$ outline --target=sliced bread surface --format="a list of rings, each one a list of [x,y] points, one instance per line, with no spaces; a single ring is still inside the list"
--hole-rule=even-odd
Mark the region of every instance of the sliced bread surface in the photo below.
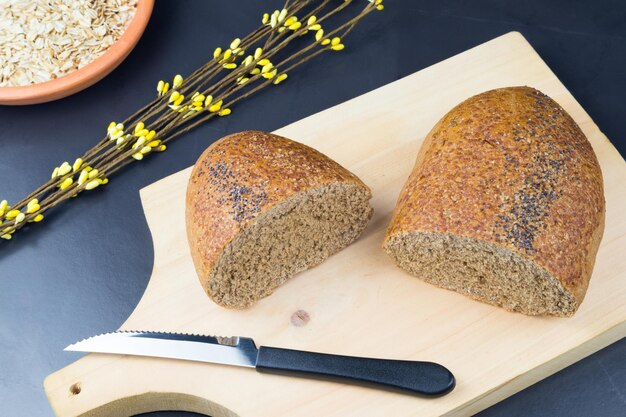
[[[370,190],[354,175],[329,158],[312,148],[279,136],[262,132],[250,131],[227,136],[209,147],[194,166],[188,187],[186,214],[188,239],[197,273],[206,292],[213,301],[228,308],[246,308],[268,295],[294,275],[318,264],[356,240],[366,226],[372,214]]]
[[[385,237],[384,248],[400,267],[430,283],[467,295],[475,299],[529,315],[572,316],[580,305],[586,292],[604,228],[605,207],[602,176],[597,159],[589,142],[579,127],[563,108],[542,92],[529,87],[509,87],[486,92],[467,99],[444,116],[427,136],[417,157],[416,163],[401,193]]]

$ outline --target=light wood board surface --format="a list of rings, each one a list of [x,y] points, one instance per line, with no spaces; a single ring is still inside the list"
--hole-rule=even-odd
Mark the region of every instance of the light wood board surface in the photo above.
[[[315,268],[301,274],[247,311],[229,311],[214,305],[204,293],[196,277],[187,246],[184,225],[184,195],[190,169],[179,172],[140,191],[154,245],[155,263],[151,280],[138,306],[121,328],[128,330],[156,330],[253,337],[258,344],[349,355],[434,361],[446,365],[457,377],[457,387],[451,394],[434,400],[329,382],[260,374],[246,368],[160,359],[91,354],[46,378],[45,390],[58,417],[85,415],[115,417],[162,409],[190,410],[213,416],[330,417],[471,415],[626,335],[626,255],[626,163],[577,102],[519,33],[510,33],[367,94],[280,129],[276,132],[319,149],[360,176],[372,189],[375,214],[363,236],[356,243]],[[490,89],[523,84],[538,88],[559,102],[574,118],[590,140],[603,170],[607,206],[606,229],[586,299],[576,315],[569,319],[528,317],[472,301],[458,294],[430,286],[398,269],[381,249],[382,238],[397,197],[411,169],[422,140],[437,121],[456,104],[473,95]],[[311,319],[305,326],[295,327],[289,319],[296,310],[309,312]]]

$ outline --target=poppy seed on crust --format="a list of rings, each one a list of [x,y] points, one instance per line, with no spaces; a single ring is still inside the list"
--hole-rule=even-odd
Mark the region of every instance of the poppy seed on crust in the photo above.
[[[309,147],[282,137],[262,132],[251,131],[231,135],[221,139],[209,147],[198,160],[192,172],[187,190],[186,211],[187,234],[196,271],[208,296],[220,305],[230,308],[244,308],[269,295],[280,285],[299,272],[317,265],[355,240],[362,232],[372,215],[370,190],[354,175],[326,156]]]
[[[510,87],[485,92],[469,98],[447,113],[427,136],[419,152],[414,169],[404,187],[385,237],[384,248],[400,267],[433,284],[456,291],[478,300],[530,315],[570,316],[577,310],[585,295],[604,228],[605,206],[601,171],[592,147],[575,121],[553,100],[537,90],[527,87]]]

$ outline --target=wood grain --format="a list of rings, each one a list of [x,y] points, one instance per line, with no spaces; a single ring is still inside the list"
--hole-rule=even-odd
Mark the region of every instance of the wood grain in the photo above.
[[[252,370],[211,364],[96,354],[90,354],[45,379],[45,390],[57,416],[126,416],[155,410],[176,409],[199,412],[216,417],[227,416],[412,416],[471,415],[626,335],[626,215],[626,163],[577,102],[519,33],[510,33],[391,84],[283,128],[275,132],[316,148],[350,169],[372,188],[375,216],[359,241],[319,266],[298,276],[247,311],[228,311],[213,304],[203,292],[193,268],[184,232],[184,193],[190,169],[179,172],[140,191],[154,243],[155,263],[151,280],[138,306],[121,328],[252,336],[258,344],[341,354],[434,361],[444,364],[456,374],[458,385],[450,395],[432,400],[328,382],[259,374]],[[561,104],[579,124],[591,142],[603,169],[607,208],[606,229],[587,296],[576,316],[570,319],[526,317],[473,301],[455,293],[435,288],[399,270],[381,249],[384,231],[401,188],[410,171],[423,138],[442,115],[465,98],[489,89],[514,85],[527,85],[540,89]],[[293,326],[289,317],[299,309],[311,315],[306,326]],[[70,392],[73,383],[81,386],[78,395]]]

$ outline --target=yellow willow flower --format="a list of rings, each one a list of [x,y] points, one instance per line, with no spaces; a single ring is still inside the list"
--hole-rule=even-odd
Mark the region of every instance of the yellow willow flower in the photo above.
[[[146,141],[146,139],[145,137],[141,137],[132,145],[132,149],[136,149],[141,146],[143,146]],[[95,176],[90,176],[90,178],[94,178],[96,176],[94,175]]]
[[[142,129],[142,130],[135,133],[134,135],[135,137],[139,137],[148,135],[149,131],[146,129]]]
[[[282,22],[286,17],[288,12],[287,9],[282,9],[279,14],[277,18],[278,22]]]
[[[273,69],[272,71],[267,72],[263,74],[263,77],[267,79],[271,79],[275,77],[277,73],[277,69]]]
[[[73,164],[72,166],[72,170],[73,172],[77,172],[79,170],[83,163],[83,161],[81,158],[77,158]]]
[[[25,217],[25,215],[24,213],[20,213],[16,216],[15,221],[15,223],[16,225],[24,221]]]
[[[135,127],[134,132],[136,134],[140,131],[144,129],[145,128],[145,124],[143,122],[139,122]]]
[[[58,174],[61,176],[63,176],[71,172],[72,168],[69,164],[68,162],[63,162],[63,163],[59,168]]]
[[[324,35],[324,31],[323,29],[319,29],[316,33],[315,36],[316,41],[320,41]]]
[[[84,169],[81,172],[77,181],[78,185],[83,185],[81,184],[85,183],[88,178],[88,176],[89,172]]]
[[[146,140],[149,141],[156,135],[156,131],[154,130],[150,130],[147,135],[145,135]]]
[[[73,184],[73,180],[71,177],[67,177],[59,186],[61,190],[63,190],[67,188]]]
[[[168,100],[170,102],[174,102],[182,95],[177,91],[173,91]]]
[[[92,190],[98,187],[101,183],[102,182],[96,179],[87,183],[85,187],[86,190]]]
[[[213,113],[217,112],[220,110],[223,103],[223,100],[220,100],[210,106],[208,110]]]
[[[14,209],[9,211],[8,211],[5,216],[8,220],[13,219],[19,214],[20,214],[20,210]]]
[[[34,204],[30,205],[27,208],[26,212],[27,214],[31,214],[36,212],[40,210],[41,206],[37,203]]]
[[[285,73],[278,75],[274,81],[274,85],[275,83],[276,85],[282,82],[288,78],[288,75]]]
[[[299,58],[289,65],[294,68],[308,61],[309,55],[327,50],[339,51],[345,47],[338,36],[328,38],[328,33],[342,33],[334,23],[339,15],[333,17],[331,24],[326,23],[326,16],[337,13],[342,7],[343,2],[322,1],[315,14],[299,20],[293,13],[296,9],[303,11],[309,0],[296,0],[289,2],[291,13],[286,8],[263,14],[262,25],[244,37],[233,39],[227,46],[214,49],[212,57],[193,73],[192,84],[180,74],[175,74],[169,83],[162,79],[157,82],[156,89],[159,96],[127,119],[128,128],[115,121],[110,122],[106,128],[105,140],[86,152],[85,160],[77,158],[72,162],[67,161],[54,168],[50,179],[32,194],[46,203],[40,204],[38,198],[23,201],[11,208],[6,200],[0,201],[0,219],[4,220],[4,225],[0,227],[0,237],[10,239],[14,229],[20,229],[27,222],[39,222],[44,218],[42,212],[72,197],[76,197],[82,190],[91,190],[108,183],[107,175],[115,173],[131,160],[141,160],[150,153],[166,151],[166,142],[177,135],[186,118],[193,119],[207,112],[209,116],[229,116],[233,111],[224,104],[236,102],[248,96],[250,91],[255,91],[270,84],[277,85],[288,79],[287,73],[278,73],[278,68],[266,57],[270,57],[278,64],[282,59],[277,59],[285,46],[284,40],[302,36],[310,31],[323,49],[311,52],[307,46],[288,52]],[[364,1],[362,13],[355,15],[349,14],[341,24],[343,28],[352,28],[368,13],[383,9],[382,0],[370,0],[370,4]],[[258,79],[260,74],[265,79],[249,89],[250,81]],[[210,118],[198,117],[189,128]],[[202,91],[214,93],[219,100]],[[158,129],[149,131],[147,124]],[[220,71],[223,67],[234,72]]]
[[[181,86],[183,82],[183,78],[180,74],[176,74],[173,80],[172,86],[173,88],[177,88]]]
[[[200,103],[204,102],[205,98],[206,97],[202,94],[197,94],[192,100],[194,103],[195,105],[195,102],[200,102]]]

